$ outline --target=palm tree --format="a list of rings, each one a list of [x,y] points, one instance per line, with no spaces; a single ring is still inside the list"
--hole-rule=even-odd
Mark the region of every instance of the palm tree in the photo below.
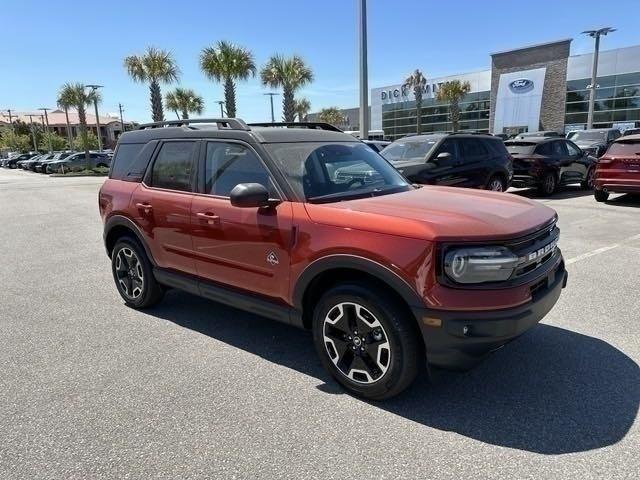
[[[190,113],[202,114],[204,107],[203,98],[197,94],[191,89],[176,88],[175,90],[166,94],[165,100],[167,108],[174,111],[180,119],[179,111],[181,114],[183,119],[188,119]]]
[[[334,126],[338,126],[345,123],[345,117],[342,113],[338,107],[329,107],[321,110],[318,115],[318,119],[322,122],[328,123]]]
[[[405,79],[404,86],[413,89],[414,96],[416,104],[417,115],[416,130],[416,134],[421,134],[421,118],[422,108],[423,92],[427,82],[426,78],[419,69],[417,69]]]
[[[459,127],[460,111],[459,102],[465,95],[469,93],[471,86],[468,81],[453,80],[441,84],[437,94],[437,99],[440,101],[449,103],[450,117],[453,128],[453,132],[457,132]]]
[[[241,47],[229,42],[223,41],[219,41],[215,46],[204,48],[201,53],[200,58],[200,67],[207,77],[218,82],[224,82],[224,91],[226,108],[228,117],[236,117],[236,109],[235,80],[246,80],[250,77],[255,77],[256,73],[256,67],[252,53],[247,49]]]
[[[93,102],[101,103],[101,94],[96,89],[88,89],[83,83],[65,83],[61,89],[60,93],[64,92],[66,100],[77,109],[80,127],[80,137],[87,161],[89,160],[89,145],[86,112],[86,108],[95,103]]]
[[[286,122],[294,122],[296,113],[294,93],[300,88],[313,81],[313,74],[311,69],[304,63],[303,59],[295,55],[292,57],[287,58],[280,55],[274,55],[268,61],[261,71],[261,79],[264,86],[283,89],[283,117]]]
[[[152,47],[148,47],[144,54],[140,56],[135,55],[127,56],[124,60],[124,65],[129,75],[134,81],[142,83],[149,83],[152,114],[153,121],[158,122],[163,121],[164,117],[160,84],[161,83],[169,84],[178,80],[180,72],[172,55],[170,52]]]
[[[298,122],[304,122],[306,119],[311,108],[310,101],[306,98],[302,98],[295,101],[295,111],[298,117]]]
[[[69,108],[74,106],[74,102],[73,91],[69,88],[70,84],[65,84],[60,90],[58,94],[57,103],[58,107],[63,109],[65,113],[66,120],[66,124],[68,147],[69,149],[73,149],[73,140],[69,118],[68,111]]]

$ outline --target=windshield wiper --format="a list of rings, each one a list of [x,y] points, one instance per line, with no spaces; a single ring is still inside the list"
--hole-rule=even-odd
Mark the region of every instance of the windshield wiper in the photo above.
[[[340,192],[316,196],[307,198],[307,201],[311,203],[328,203],[337,200],[341,201],[378,196],[400,192],[412,188],[408,185],[399,186],[382,189],[378,188],[370,190],[356,190],[352,192]]]

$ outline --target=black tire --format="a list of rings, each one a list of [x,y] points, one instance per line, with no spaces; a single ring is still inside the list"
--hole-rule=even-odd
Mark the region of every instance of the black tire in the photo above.
[[[546,196],[550,196],[556,191],[557,187],[557,179],[555,173],[551,172],[548,172],[544,174],[538,187],[538,191],[540,195]]]
[[[583,189],[588,190],[592,190],[593,188],[593,183],[595,171],[594,167],[592,167],[588,169],[585,180],[581,183],[582,190]]]
[[[599,190],[595,189],[594,192],[594,197],[597,202],[603,202],[607,201],[609,197],[609,193],[604,191],[605,190]]]
[[[144,250],[137,241],[129,237],[121,237],[116,243],[111,254],[113,278],[117,288],[126,305],[138,309],[148,308],[160,302],[164,294],[164,289],[156,280],[153,275],[152,266]],[[130,263],[128,259],[133,257],[137,260]],[[137,276],[139,281],[135,280]]]
[[[315,346],[323,366],[345,389],[354,394],[372,400],[381,400],[395,396],[408,387],[426,364],[423,346],[418,328],[408,310],[383,291],[364,283],[344,283],[336,286],[327,291],[318,302],[313,313],[313,334]],[[371,326],[363,318],[373,320]],[[362,330],[355,334],[354,326]],[[359,318],[354,314],[361,311]],[[350,318],[356,323],[350,325]],[[330,325],[333,316],[335,323]]]
[[[486,186],[486,190],[501,192],[505,192],[507,189],[507,184],[504,178],[500,175],[493,175],[488,181]]]

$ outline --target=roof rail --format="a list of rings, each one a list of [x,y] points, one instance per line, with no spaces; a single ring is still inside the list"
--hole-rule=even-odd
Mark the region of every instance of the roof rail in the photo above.
[[[322,122],[263,122],[259,123],[251,123],[247,125],[250,127],[254,126],[257,127],[277,127],[298,128],[317,129],[338,132],[343,132],[342,130],[328,123]]]
[[[190,119],[174,120],[142,124],[137,127],[138,130],[152,129],[155,128],[175,126],[187,126],[191,124],[208,124],[215,123],[219,129],[242,130],[246,131],[251,130],[243,120],[236,118],[205,118],[203,119]]]

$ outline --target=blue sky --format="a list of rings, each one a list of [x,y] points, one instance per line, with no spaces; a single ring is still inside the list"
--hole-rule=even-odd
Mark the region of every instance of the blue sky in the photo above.
[[[140,53],[149,45],[172,50],[182,72],[180,85],[194,89],[205,98],[206,116],[219,115],[219,106],[214,102],[223,98],[221,85],[208,81],[198,69],[198,55],[202,48],[222,39],[232,41],[252,50],[259,66],[273,53],[300,54],[314,70],[315,81],[299,93],[310,99],[313,111],[329,106],[349,107],[357,105],[357,12],[355,0],[281,0],[207,1],[121,0],[96,1],[4,0],[2,7],[2,40],[0,44],[0,109],[32,110],[44,106],[55,106],[56,92],[65,81],[104,84],[101,112],[116,112],[119,101],[125,106],[125,118],[140,121],[150,120],[147,86],[131,82],[121,64],[126,55]],[[611,3],[589,0],[574,2],[560,0],[494,1],[369,0],[369,87],[399,83],[412,69],[419,68],[429,77],[479,70],[489,67],[490,53],[520,46],[571,37],[573,54],[590,52],[593,40],[580,35],[581,30],[612,25],[619,30],[604,39],[602,49],[640,44],[637,13],[638,0],[621,0]],[[238,115],[249,121],[266,121],[270,119],[267,92],[257,78],[238,85]],[[276,114],[279,119],[281,108],[278,99]]]

